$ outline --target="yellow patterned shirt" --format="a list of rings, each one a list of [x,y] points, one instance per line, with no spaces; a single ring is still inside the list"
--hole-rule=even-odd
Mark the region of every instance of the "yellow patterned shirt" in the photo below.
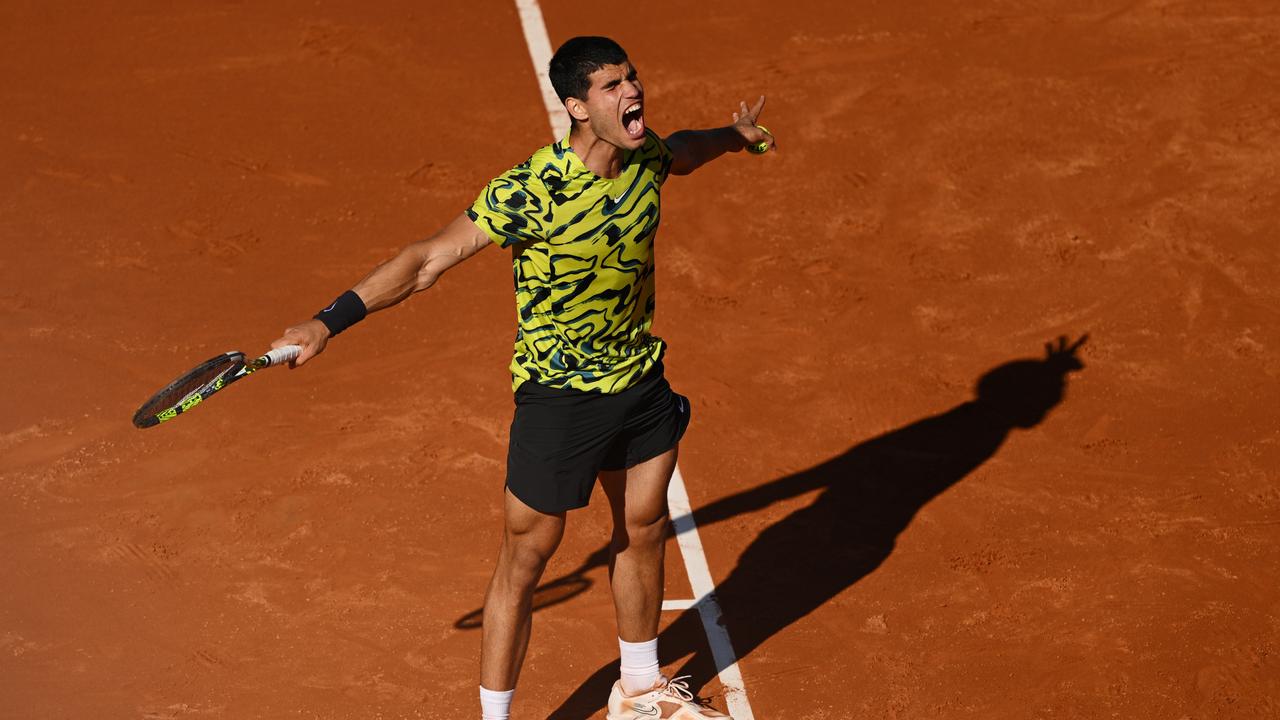
[[[622,172],[616,179],[603,178],[588,170],[565,139],[536,151],[529,159],[491,181],[466,213],[497,244],[512,250],[518,327],[511,367],[514,389],[529,380],[555,388],[617,393],[633,385],[661,360],[666,344],[650,333],[655,305],[653,242],[659,225],[660,189],[671,167],[671,153],[661,138],[648,129],[643,147],[624,153]]]

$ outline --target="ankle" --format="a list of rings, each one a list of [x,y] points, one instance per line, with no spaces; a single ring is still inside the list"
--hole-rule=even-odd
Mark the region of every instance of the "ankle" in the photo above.
[[[645,642],[633,643],[619,639],[620,657],[620,670],[622,688],[627,695],[634,695],[651,689],[661,676],[657,652],[657,638]]]
[[[509,720],[511,702],[514,690],[500,691],[492,691],[480,685],[479,691],[482,713],[482,720]]]

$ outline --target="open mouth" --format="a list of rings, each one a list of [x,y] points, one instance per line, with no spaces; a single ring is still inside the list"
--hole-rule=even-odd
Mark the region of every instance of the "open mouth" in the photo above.
[[[631,139],[637,139],[643,137],[645,128],[643,114],[643,107],[642,102],[638,101],[633,103],[624,110],[622,116],[622,124],[625,131]]]

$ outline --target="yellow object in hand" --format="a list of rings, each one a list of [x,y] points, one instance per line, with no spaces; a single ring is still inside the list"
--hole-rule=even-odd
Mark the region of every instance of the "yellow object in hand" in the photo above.
[[[767,140],[758,143],[747,145],[746,150],[753,154],[765,154],[769,149],[769,144]],[[757,124],[756,127],[766,133],[772,136],[772,133],[767,128],[762,125]]]

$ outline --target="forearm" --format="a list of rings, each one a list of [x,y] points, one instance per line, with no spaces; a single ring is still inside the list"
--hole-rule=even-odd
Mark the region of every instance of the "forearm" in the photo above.
[[[414,292],[432,286],[440,274],[436,272],[427,283],[419,283],[430,262],[425,256],[421,247],[422,243],[416,243],[403,249],[394,257],[379,265],[351,288],[361,298],[369,313],[392,306],[402,301]]]
[[[678,175],[687,174],[726,153],[740,151],[746,144],[741,134],[732,126],[702,130],[684,130],[674,133],[665,140],[679,162],[673,164],[671,172]]]

